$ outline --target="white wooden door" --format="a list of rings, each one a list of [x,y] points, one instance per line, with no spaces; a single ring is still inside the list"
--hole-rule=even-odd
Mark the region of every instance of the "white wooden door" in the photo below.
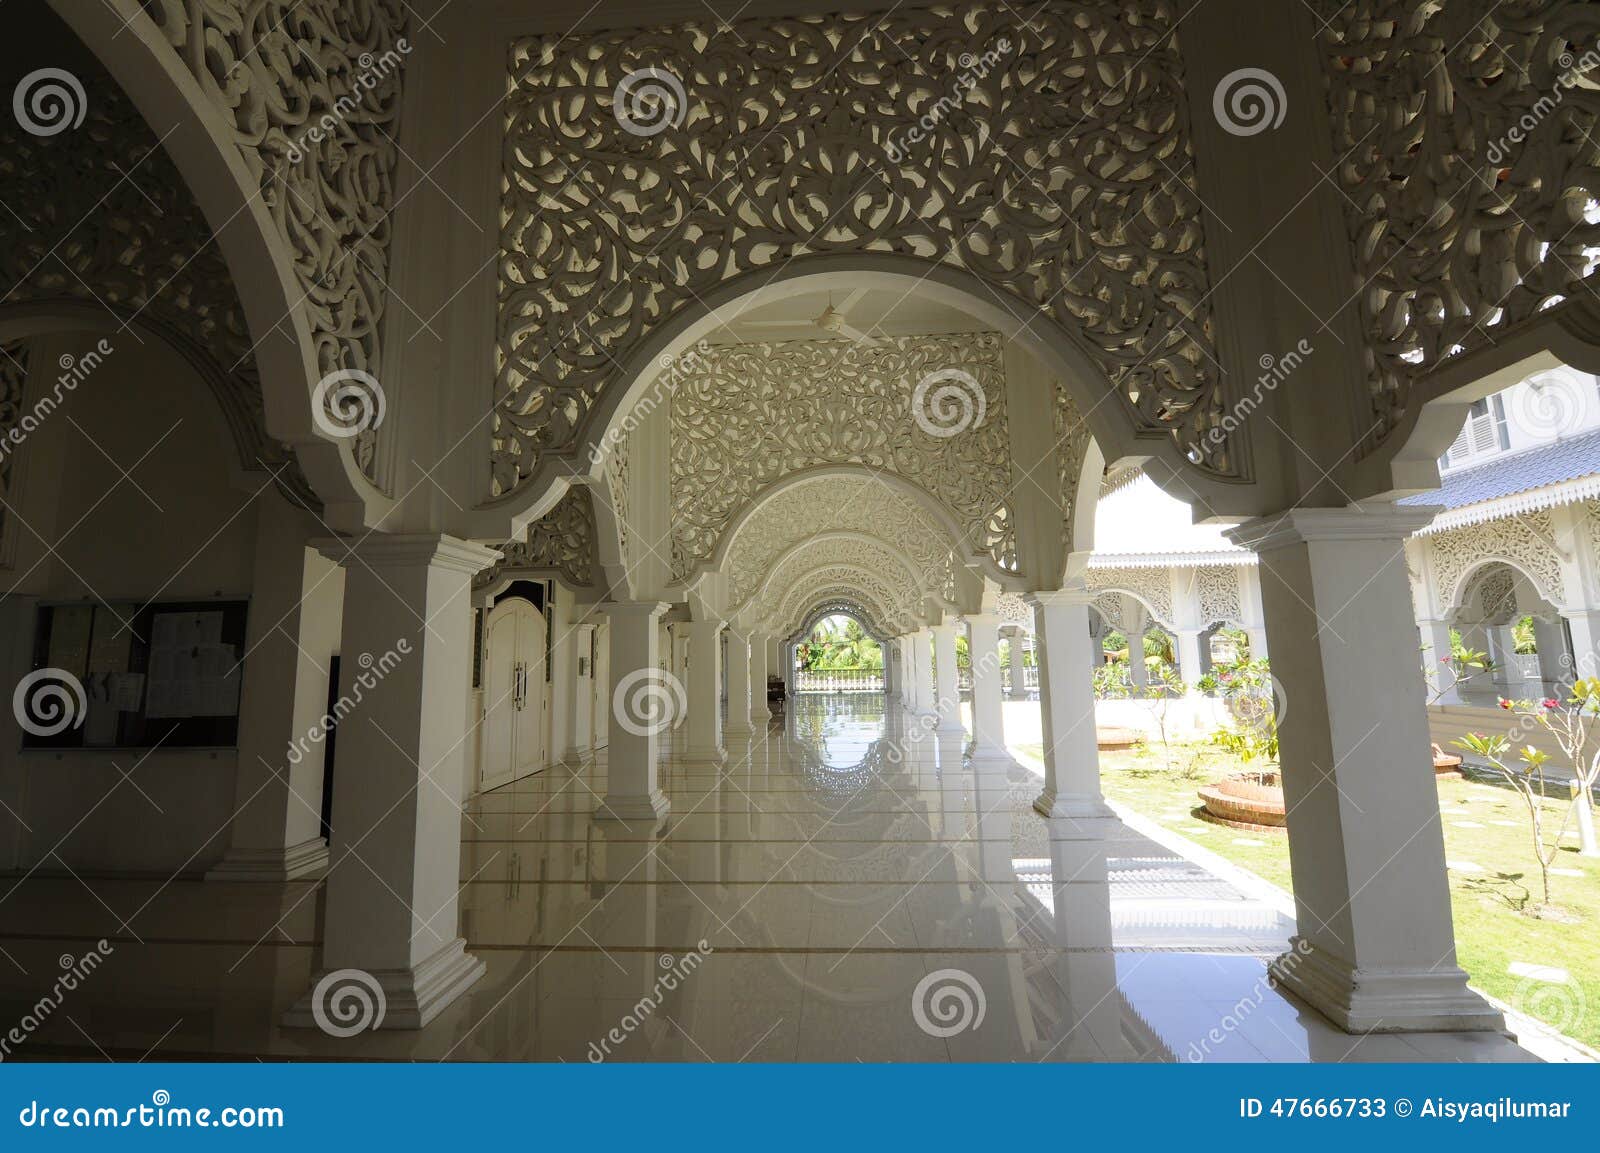
[[[546,628],[544,617],[530,602],[514,597],[493,607],[485,624],[483,692],[484,717],[478,780],[479,791],[492,789],[545,768],[547,763],[549,688],[544,679]]]

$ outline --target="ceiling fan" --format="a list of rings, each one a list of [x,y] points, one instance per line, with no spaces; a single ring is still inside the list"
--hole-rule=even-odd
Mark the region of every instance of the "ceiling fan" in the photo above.
[[[851,325],[848,321],[849,311],[869,289],[859,287],[847,295],[838,308],[834,307],[830,293],[828,303],[821,314],[812,320],[752,322],[750,328],[766,328],[815,329],[827,334],[843,337],[864,345],[875,346],[882,344],[881,340]]]

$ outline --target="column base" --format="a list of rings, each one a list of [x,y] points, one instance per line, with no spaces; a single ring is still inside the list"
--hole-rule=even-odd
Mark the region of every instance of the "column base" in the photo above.
[[[561,758],[561,763],[570,764],[581,764],[593,758],[594,752],[592,748],[575,745],[568,749]]]
[[[772,712],[768,709],[764,709],[758,712],[753,711],[750,718],[750,723],[753,731],[764,732],[773,718]]]
[[[1013,760],[1008,750],[1002,747],[984,743],[974,743],[969,756],[973,762],[989,765],[1009,763]]]
[[[626,821],[649,821],[663,819],[670,811],[670,803],[663,793],[658,789],[646,795],[607,794],[603,801],[593,814],[594,819]]]
[[[750,721],[730,717],[723,727],[725,735],[731,737],[748,737],[756,731],[753,725]]]
[[[1035,801],[1033,807],[1036,812],[1049,819],[1086,819],[1115,818],[1116,814],[1102,798],[1079,795],[1058,795],[1044,791]]]
[[[1356,1035],[1372,1032],[1505,1031],[1504,1015],[1466,985],[1467,974],[1459,968],[1361,969],[1298,935],[1291,939],[1291,949],[1270,963],[1271,978],[1318,1010],[1345,1031]]]
[[[319,836],[289,847],[268,849],[229,848],[221,859],[203,874],[206,881],[276,883],[321,879],[328,869],[329,857],[327,841]]]
[[[377,982],[382,994],[382,1017],[369,1027],[389,1029],[421,1029],[469,989],[487,971],[484,961],[465,952],[465,940],[457,937],[417,966],[402,970],[342,970],[337,972],[363,973]],[[285,1013],[281,1023],[289,1028],[325,1028],[324,1022],[337,1025],[354,1023],[342,1019],[335,1000],[338,990],[358,983],[335,981],[319,992],[319,983],[330,974],[325,970],[318,973],[311,989]]]

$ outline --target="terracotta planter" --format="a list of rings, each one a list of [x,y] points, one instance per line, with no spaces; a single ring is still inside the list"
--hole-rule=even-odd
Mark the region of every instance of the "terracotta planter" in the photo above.
[[[1436,743],[1432,745],[1433,767],[1436,777],[1453,778],[1458,778],[1462,776],[1460,769],[1464,759],[1460,756],[1447,753],[1442,750],[1441,746]]]
[[[1117,727],[1096,727],[1097,745],[1100,750],[1125,750],[1133,747],[1141,741],[1141,734],[1134,730]]]
[[[1201,816],[1215,822],[1243,829],[1282,830],[1285,825],[1285,806],[1279,774],[1275,771],[1259,775],[1252,773],[1235,774],[1197,790],[1204,807]]]

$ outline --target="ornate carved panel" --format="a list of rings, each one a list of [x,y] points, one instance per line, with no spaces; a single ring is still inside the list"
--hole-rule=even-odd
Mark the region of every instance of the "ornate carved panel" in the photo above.
[[[996,599],[996,613],[1003,622],[1021,627],[1032,633],[1035,627],[1034,610],[1020,595],[1013,593],[1000,593]]]
[[[720,282],[816,253],[892,253],[959,268],[1075,342],[1099,367],[1136,425],[1169,433],[1202,469],[1233,475],[1228,449],[1205,435],[1218,415],[1200,204],[1195,194],[1174,0],[1047,0],[1022,16],[1001,2],[863,16],[826,15],[521,38],[511,46],[503,207],[500,327],[501,377],[493,457],[496,494],[517,489],[544,451],[568,451],[591,408],[639,342]],[[635,119],[640,74],[669,99],[646,126]]]
[[[1489,342],[1505,329],[1585,288],[1600,246],[1600,212],[1590,206],[1600,187],[1600,86],[1600,6],[1548,0],[1482,5],[1420,0],[1315,0],[1340,185],[1355,256],[1375,420],[1371,444],[1383,441],[1409,408],[1412,383],[1455,352]]]
[[[10,567],[14,558],[15,533],[7,510],[11,506],[17,447],[4,439],[18,426],[23,416],[23,405],[28,369],[28,345],[25,340],[0,344],[0,454],[0,516],[0,567]]]
[[[619,553],[625,564],[631,563],[630,542],[631,538],[630,521],[630,464],[631,434],[625,433],[616,439],[607,454],[604,466],[604,478],[618,538]]]
[[[1493,559],[1511,564],[1526,574],[1546,600],[1559,607],[1569,605],[1561,571],[1560,560],[1548,541],[1554,539],[1552,515],[1547,510],[1427,535],[1422,538],[1430,552],[1431,567],[1435,584],[1435,603],[1444,607],[1456,606],[1463,582],[1484,560]]]
[[[836,537],[818,540],[796,549],[773,570],[765,592],[754,603],[758,612],[770,613],[772,609],[793,599],[796,595],[809,596],[823,578],[809,574],[821,571],[835,573],[845,568],[874,575],[870,589],[888,616],[903,620],[915,616],[920,607],[922,592],[918,577],[892,549],[875,542]]]
[[[1208,627],[1219,622],[1239,626],[1243,621],[1238,568],[1231,566],[1207,566],[1196,569],[1195,578],[1202,625]]]
[[[476,583],[490,584],[506,569],[551,569],[560,573],[575,586],[587,586],[593,583],[594,564],[595,520],[591,497],[586,487],[574,485],[549,513],[530,526],[523,540],[507,542],[500,546],[506,558],[480,576]]]
[[[411,47],[405,36],[407,8],[403,0],[142,0],[143,6],[231,124],[242,155],[260,181],[262,198],[292,256],[323,374],[345,368],[380,373],[379,342],[386,300],[401,96],[400,75]],[[375,434],[366,430],[356,438],[356,459],[369,477],[374,476]]]
[[[912,621],[895,609],[895,594],[887,582],[876,573],[847,564],[840,564],[817,571],[802,585],[791,586],[767,618],[779,632],[789,630],[816,604],[829,600],[849,600],[866,606],[874,622],[890,635],[911,629]]]
[[[792,485],[762,502],[740,526],[724,559],[731,603],[737,605],[752,595],[785,551],[819,533],[850,531],[875,536],[912,558],[919,570],[917,578],[920,589],[929,596],[941,594],[954,573],[953,550],[944,528],[916,501],[870,476],[835,476],[815,477]]]
[[[8,287],[2,303],[21,306],[63,301],[105,312],[120,325],[132,318],[162,334],[202,375],[217,398],[245,468],[281,469],[279,483],[304,503],[317,503],[287,449],[266,436],[261,389],[251,340],[230,273],[208,225],[177,170],[137,110],[107,74],[86,72],[83,78],[94,93],[78,129],[43,137],[24,131],[13,116],[0,117],[0,199],[10,210],[0,212],[0,276]],[[112,333],[112,345],[136,337]]]
[[[1092,590],[1122,591],[1134,595],[1148,607],[1159,624],[1169,631],[1174,629],[1172,603],[1171,577],[1168,568],[1150,567],[1108,569],[1090,569],[1086,575],[1086,585]]]
[[[1054,414],[1059,491],[1062,504],[1064,539],[1069,550],[1074,539],[1077,493],[1082,476],[1083,465],[1092,437],[1088,424],[1079,412],[1064,383],[1057,380],[1055,387],[1055,401]]]
[[[699,369],[678,386],[671,408],[671,457],[674,572],[681,578],[712,555],[727,524],[763,490],[786,475],[821,465],[857,464],[899,475],[940,499],[966,528],[969,549],[991,544],[991,513],[1002,504],[1011,480],[1000,338],[991,332],[965,335],[886,339],[874,346],[830,340],[715,346],[699,359]],[[939,372],[959,372],[964,378],[956,390],[982,389],[982,405],[970,394],[967,422],[954,431],[933,424],[919,407],[930,399],[920,384]]]

